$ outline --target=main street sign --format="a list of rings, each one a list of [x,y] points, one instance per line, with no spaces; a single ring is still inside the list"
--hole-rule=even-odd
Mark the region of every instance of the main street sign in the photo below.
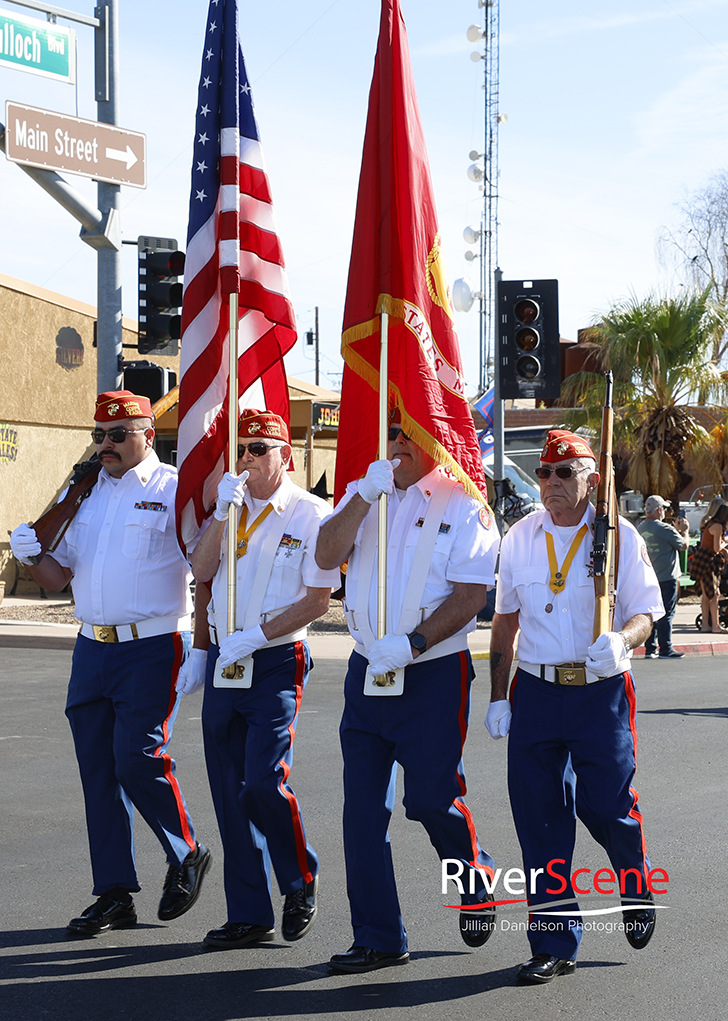
[[[76,37],[74,31],[58,24],[31,18],[0,10],[0,66],[16,69],[70,83],[76,83]]]
[[[5,141],[7,158],[17,163],[76,174],[97,180],[146,188],[146,135],[103,123],[85,120],[58,113],[38,109],[7,101]]]

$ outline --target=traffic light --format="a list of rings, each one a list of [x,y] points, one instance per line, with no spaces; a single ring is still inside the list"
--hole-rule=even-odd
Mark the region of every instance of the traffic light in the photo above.
[[[135,394],[147,396],[153,405],[176,386],[176,373],[172,370],[147,360],[140,360],[124,363],[124,388]]]
[[[184,272],[185,256],[181,251],[154,250],[144,242],[159,243],[160,239],[138,239],[138,274],[139,322],[138,349],[141,354],[156,352],[176,356],[181,332],[181,313],[183,285],[178,279]]]
[[[534,398],[538,401],[560,397],[561,377],[558,314],[558,280],[508,281],[502,280],[497,283],[497,353],[500,371],[500,399]]]

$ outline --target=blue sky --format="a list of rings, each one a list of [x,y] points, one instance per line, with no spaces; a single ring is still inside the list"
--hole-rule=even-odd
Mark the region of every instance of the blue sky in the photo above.
[[[572,338],[615,300],[677,285],[655,257],[655,239],[660,228],[678,223],[680,202],[728,165],[728,0],[551,0],[500,0],[500,109],[509,118],[500,130],[499,262],[506,278],[558,278],[561,336]],[[340,333],[362,141],[380,11],[380,0],[279,0],[274,6],[240,0],[241,38],[253,91],[301,336],[312,326],[314,305],[320,307],[322,384],[338,385]],[[148,188],[122,190],[122,233],[129,240],[146,233],[185,239],[193,121],[207,7],[205,0],[120,0],[121,126],[148,135]],[[482,22],[477,0],[402,0],[450,280],[477,273],[464,261],[463,227],[478,223],[482,200],[466,174],[469,150],[483,148],[482,65],[471,62],[466,27]],[[76,222],[17,168],[0,156],[0,271],[91,303],[96,301],[95,253],[79,240]],[[0,97],[94,120],[91,30],[78,26],[79,79],[77,88],[0,68]],[[476,309],[456,317],[470,393],[474,396],[478,378],[478,333]],[[123,306],[125,315],[136,319],[136,260],[134,247],[124,246]],[[314,381],[313,363],[301,340],[286,361],[290,374]],[[96,197],[93,183],[69,175],[68,180],[91,200]],[[92,0],[70,0],[62,5],[92,15]],[[0,8],[38,18],[42,15],[1,0]]]

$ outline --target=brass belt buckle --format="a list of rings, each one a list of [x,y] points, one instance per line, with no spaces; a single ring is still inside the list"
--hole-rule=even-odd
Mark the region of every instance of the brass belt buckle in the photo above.
[[[556,677],[556,683],[565,686],[582,686],[586,684],[586,670],[584,664],[565,664],[555,667]]]
[[[117,631],[115,626],[97,625],[92,625],[95,640],[107,643],[118,643],[118,638]]]

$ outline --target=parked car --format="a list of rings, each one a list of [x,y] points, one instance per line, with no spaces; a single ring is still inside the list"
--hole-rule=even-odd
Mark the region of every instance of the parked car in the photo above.
[[[508,526],[520,518],[536,510],[544,509],[540,499],[540,491],[538,483],[508,457],[504,456],[504,476],[512,485],[513,495],[508,502],[502,509],[505,524]],[[495,495],[492,491],[493,471],[493,454],[483,457],[483,466],[489,486],[489,499],[493,502]]]

